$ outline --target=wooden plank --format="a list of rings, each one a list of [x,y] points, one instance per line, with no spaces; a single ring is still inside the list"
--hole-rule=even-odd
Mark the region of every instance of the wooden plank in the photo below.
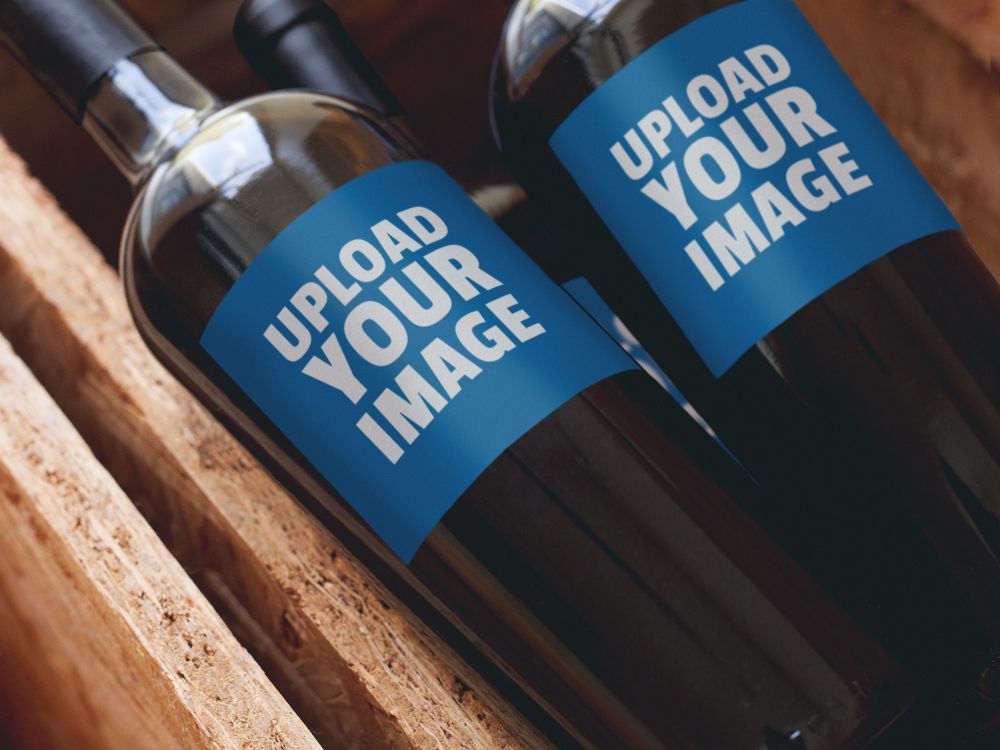
[[[0,715],[13,743],[29,748],[127,748],[139,750],[318,749],[314,738],[275,690],[56,406],[4,340],[0,339],[0,634]]]
[[[319,739],[326,747],[419,748],[445,746],[467,748],[544,748],[548,744],[466,667],[450,649],[430,634],[317,522],[296,504],[227,432],[220,427],[149,354],[132,325],[115,276],[80,231],[65,216],[9,149],[0,148],[0,265],[0,328],[81,430],[99,457],[153,520],[155,527],[189,568],[213,572],[288,662],[323,710],[320,716],[305,702],[292,703],[309,725],[322,720],[327,733]],[[283,688],[278,670],[270,676]]]
[[[1000,120],[1000,100],[995,79],[973,56],[913,6],[902,0],[798,0],[801,7],[857,85],[903,147],[953,211],[979,253],[995,275],[1000,276],[1000,208],[995,197],[1000,194],[1000,136],[996,125]],[[937,17],[958,19],[958,5],[925,0],[923,6],[940,5]],[[971,8],[976,0],[961,0],[962,4]]]

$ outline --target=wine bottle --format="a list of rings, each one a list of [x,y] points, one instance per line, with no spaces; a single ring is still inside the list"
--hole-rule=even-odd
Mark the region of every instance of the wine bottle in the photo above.
[[[940,703],[903,675],[886,649],[837,605],[748,518],[743,507],[764,504],[738,466],[671,401],[434,166],[418,159],[374,110],[322,94],[282,91],[223,106],[108,0],[3,0],[0,27],[5,42],[107,153],[137,191],[122,243],[121,274],[135,322],[152,351],[294,490],[357,549],[376,553],[526,687],[585,746],[605,748],[861,748],[904,712],[929,736],[967,736],[971,723],[962,706]]]
[[[497,56],[491,110],[497,140],[518,179],[557,226],[563,249],[538,260],[555,279],[587,278],[768,493],[773,505],[755,514],[756,520],[872,630],[883,635],[907,670],[933,683],[954,663],[942,624],[904,617],[886,602],[925,597],[921,576],[906,575],[907,552],[896,544],[896,530],[914,522],[948,569],[952,584],[986,625],[982,668],[988,671],[997,643],[996,557],[1000,547],[1000,290],[946,212],[790,0],[520,0],[510,11]],[[853,527],[858,546],[844,545]],[[899,584],[882,588],[873,576]]]

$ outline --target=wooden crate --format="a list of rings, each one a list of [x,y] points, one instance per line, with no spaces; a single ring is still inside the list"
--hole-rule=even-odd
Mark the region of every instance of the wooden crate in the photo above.
[[[4,456],[25,461],[18,486],[39,504],[37,516],[55,515],[47,539],[86,547],[96,567],[127,568],[146,588],[144,597],[106,606],[137,608],[122,615],[131,621],[145,612],[146,599],[164,609],[161,619],[133,623],[147,628],[123,648],[144,649],[179,618],[206,619],[219,634],[222,628],[175,562],[165,579],[184,593],[184,608],[168,603],[182,596],[165,591],[144,561],[118,560],[130,550],[144,551],[157,540],[134,511],[118,525],[110,518],[104,533],[90,532],[87,508],[95,491],[69,456],[60,457],[61,441],[86,452],[65,417],[75,424],[105,468],[143,509],[165,543],[189,570],[194,570],[235,627],[271,665],[271,680],[280,684],[324,747],[461,748],[544,747],[545,743],[446,646],[431,634],[271,478],[230,435],[173,380],[145,348],[132,324],[114,271],[5,146],[0,151],[0,327],[66,415],[48,401],[44,411],[19,401],[18,393],[30,383],[42,402],[41,388],[23,374],[0,392]],[[76,620],[70,603],[50,608],[53,637],[39,641],[34,624],[24,623],[25,655],[46,650],[44,642],[63,643],[71,658],[75,634],[88,639],[100,631]],[[144,684],[143,676],[112,652],[100,652],[101,635],[92,648],[81,649],[80,661],[71,666],[83,681],[77,694],[89,693],[91,660],[105,658],[104,670],[126,683]],[[251,692],[252,683],[238,673],[252,667],[229,635],[223,645],[210,645],[221,662],[227,649],[241,657],[218,667],[219,679]],[[91,483],[115,498],[121,514],[127,502],[109,475],[100,473]],[[31,605],[33,563],[19,563],[24,607]],[[174,689],[189,679],[180,655],[170,665]],[[111,714],[127,708],[96,685],[97,697]],[[79,507],[44,493],[45,482],[56,483]],[[243,730],[257,738],[260,726],[244,717]],[[211,708],[216,697],[207,686],[198,697]],[[53,679],[45,700],[60,694],[60,681]],[[78,574],[86,582],[98,575],[89,567]],[[186,633],[210,628],[200,622],[183,628]],[[282,720],[302,725],[286,707]],[[41,579],[33,584],[41,592],[53,587]],[[88,470],[96,474],[100,464],[91,456]],[[232,708],[233,698],[219,697],[217,701]],[[169,700],[148,710],[167,710]]]
[[[0,745],[21,748],[545,748],[548,741],[390,593],[280,487],[149,355],[129,319],[116,276],[91,240],[66,216],[8,147],[0,147],[0,443]],[[995,273],[1000,270],[1000,151],[1000,100],[989,68],[1000,24],[983,1],[802,0],[802,7],[903,145],[948,202]],[[388,75],[424,132],[471,184],[504,174],[485,127],[485,75],[506,2],[358,0],[342,4],[346,19]],[[127,201],[127,190],[80,134],[8,60],[1,60],[0,128],[110,256]],[[226,94],[249,93],[256,85],[225,39],[235,0],[148,2],[126,2],[193,69]],[[441,51],[449,30],[461,25],[467,70],[449,94]]]

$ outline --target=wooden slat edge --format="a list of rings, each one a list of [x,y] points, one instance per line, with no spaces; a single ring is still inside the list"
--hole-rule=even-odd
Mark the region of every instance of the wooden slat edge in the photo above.
[[[234,637],[64,416],[4,340],[0,339],[0,633],[0,664],[3,668],[3,707],[13,731],[31,747],[128,748],[138,750],[234,750],[315,750],[319,745]]]
[[[323,722],[327,735],[318,737],[325,747],[417,748],[544,748],[548,744],[510,707],[469,670],[453,651],[428,632],[344,548],[276,484],[260,466],[149,354],[130,321],[117,278],[80,231],[58,209],[50,195],[28,175],[20,159],[3,146],[0,155],[0,289],[0,327],[74,422],[102,461],[151,518],[156,529],[188,568],[214,570],[309,684],[335,720]],[[312,718],[295,705],[310,726]]]
[[[1000,102],[995,79],[946,33],[904,0],[798,0],[799,5],[903,148],[950,207],[986,264],[1000,278],[1000,209],[995,196],[1000,195],[1000,137],[996,123],[1000,122]],[[821,105],[822,92],[815,92]]]

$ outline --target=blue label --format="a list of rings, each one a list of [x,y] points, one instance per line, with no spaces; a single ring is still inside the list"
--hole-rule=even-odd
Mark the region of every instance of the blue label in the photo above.
[[[569,398],[598,381],[636,366],[565,293],[541,272],[441,169],[421,161],[388,166],[353,180],[321,200],[282,231],[243,274],[215,311],[200,341],[206,350],[403,560],[408,560],[451,505],[502,451]]]
[[[626,65],[584,101],[556,131],[550,145],[714,373],[720,376],[748,349],[810,301],[872,261],[913,240],[940,231],[958,229],[956,222],[872,111],[793,3],[787,0],[747,0],[709,14],[665,38]]]

